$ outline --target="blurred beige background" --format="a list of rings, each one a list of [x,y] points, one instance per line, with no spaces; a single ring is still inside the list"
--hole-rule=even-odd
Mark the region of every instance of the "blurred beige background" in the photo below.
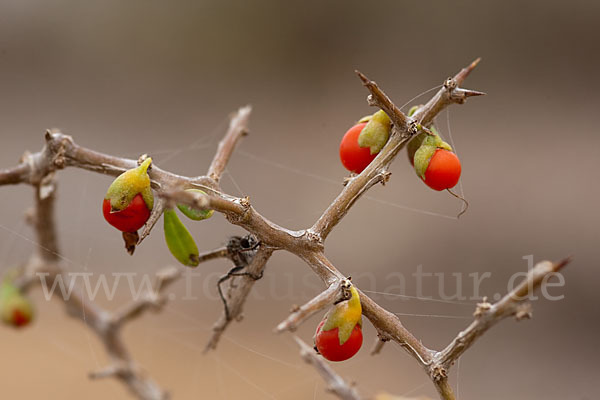
[[[339,191],[345,172],[338,159],[338,141],[353,121],[372,110],[365,103],[366,92],[352,72],[357,68],[379,83],[399,105],[436,85],[480,55],[483,61],[464,86],[489,93],[449,110],[452,138],[463,163],[462,185],[472,207],[460,221],[429,214],[456,215],[461,204],[449,195],[431,191],[418,180],[403,155],[394,163],[391,183],[368,193],[380,202],[362,198],[328,239],[327,255],[361,287],[416,296],[410,275],[421,265],[424,271],[446,273],[445,290],[451,294],[455,273],[492,272],[481,288],[481,296],[504,292],[510,275],[527,269],[524,256],[533,255],[536,260],[576,256],[565,272],[566,286],[551,293],[566,296],[560,301],[540,300],[534,304],[534,320],[520,323],[505,320],[465,355],[451,377],[462,399],[591,399],[597,397],[599,314],[597,305],[599,216],[598,95],[600,2],[588,1],[328,1],[67,1],[0,1],[0,169],[14,165],[24,150],[39,151],[45,128],[60,128],[83,146],[131,158],[148,151],[159,166],[185,175],[203,174],[227,125],[227,115],[241,105],[252,103],[251,135],[243,141],[223,181],[224,189],[235,195],[250,195],[257,210],[290,229],[308,227]],[[216,278],[230,267],[223,260],[200,265],[192,282],[197,300],[185,300],[185,281],[172,287],[177,298],[162,315],[149,314],[128,326],[125,335],[135,357],[162,386],[171,390],[174,399],[330,399],[315,371],[301,362],[291,335],[274,336],[272,330],[294,303],[302,304],[322,288],[300,259],[277,252],[247,305],[245,321],[230,328],[217,351],[207,356],[200,354],[222,305],[215,295]],[[79,322],[65,317],[60,302],[45,302],[39,290],[34,293],[39,313],[35,325],[21,332],[0,328],[0,397],[14,399],[129,399],[119,382],[88,382],[86,374],[108,362],[96,338]],[[110,178],[71,168],[60,173],[59,230],[70,271],[151,273],[174,262],[164,244],[160,225],[132,259],[123,251],[120,236],[101,217],[100,204]],[[397,394],[436,396],[432,386],[413,360],[396,345],[387,345],[381,356],[368,356],[375,330],[366,323],[364,349],[352,360],[334,366],[341,375],[356,382],[365,396],[384,390]],[[403,321],[428,347],[442,348],[468,323],[473,306],[411,300],[373,294],[389,310],[405,314],[430,314],[444,317],[402,316]],[[31,187],[0,187],[0,272],[23,261],[35,248],[21,215],[31,202]],[[202,250],[217,247],[240,230],[219,217],[190,226]],[[128,299],[129,288],[120,286],[116,300],[98,299],[105,307],[116,308]],[[304,325],[297,334],[310,342],[317,316]],[[424,287],[424,295],[440,297],[433,279]],[[400,272],[407,278],[404,293],[393,287]],[[443,135],[449,138],[445,112],[437,120]],[[463,294],[472,296],[471,280],[464,279]]]

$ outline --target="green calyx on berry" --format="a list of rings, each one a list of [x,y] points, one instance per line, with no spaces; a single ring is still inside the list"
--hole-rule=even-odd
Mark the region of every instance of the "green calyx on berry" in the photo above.
[[[327,331],[338,328],[338,334],[339,344],[342,345],[349,339],[356,325],[362,326],[362,309],[358,292],[352,284],[349,289],[351,297],[336,304],[334,306],[327,314],[325,323],[322,328],[322,331]]]
[[[4,280],[0,285],[0,317],[5,324],[18,328],[28,325],[33,318],[34,314],[33,306],[30,300],[22,293],[20,289],[13,284],[10,280]]]
[[[186,216],[191,219],[197,221],[206,219],[210,218],[213,214],[215,210],[200,210],[181,204],[177,204],[178,209]],[[207,195],[204,191],[197,189],[187,189],[186,191],[197,193],[204,195]]]
[[[364,123],[366,123],[371,120],[372,116],[373,115],[365,115],[367,116],[363,116],[358,122],[357,120],[357,124]]]
[[[425,132],[420,132],[411,139],[408,143],[406,147],[407,147],[407,154],[410,162],[414,165],[414,160],[415,154],[422,144],[428,134]],[[432,129],[433,131],[433,126]]]
[[[413,141],[417,139],[419,135],[424,135],[421,139],[420,145],[414,154],[413,158],[415,171],[420,178],[425,179],[425,173],[429,165],[431,158],[435,153],[437,149],[442,149],[452,151],[452,147],[441,139],[434,127],[432,126],[433,135],[431,135],[424,133],[419,134]],[[410,148],[409,150],[409,158],[410,156]]]
[[[173,209],[166,209],[164,212],[164,233],[167,246],[174,257],[182,264],[186,266],[194,267],[199,264],[199,252],[196,244],[190,233],[181,221]]]
[[[370,148],[370,153],[371,155],[379,153],[388,141],[391,129],[392,122],[387,114],[383,110],[379,110],[369,118],[366,125],[361,132],[358,138],[358,143],[361,148]],[[359,122],[364,122],[367,117],[363,117]]]
[[[140,193],[149,211],[153,209],[154,200],[150,184],[150,179],[147,171],[153,161],[149,156],[137,167],[126,171],[117,177],[110,186],[106,194],[105,199],[110,201],[111,212],[118,212],[124,210],[132,201],[136,195]]]

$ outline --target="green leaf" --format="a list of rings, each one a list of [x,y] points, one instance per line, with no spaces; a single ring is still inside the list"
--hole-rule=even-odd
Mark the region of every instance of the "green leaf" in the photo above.
[[[178,209],[187,217],[193,220],[197,221],[206,219],[210,218],[213,214],[215,210],[198,210],[189,206],[181,204],[177,204]],[[205,195],[207,194],[203,191],[198,189],[189,189],[185,191],[199,193]]]
[[[193,238],[185,226],[180,220],[176,213],[173,209],[167,209],[164,213],[164,232],[167,245],[170,251],[177,260],[184,265],[196,267],[199,263],[199,252],[196,244]]]

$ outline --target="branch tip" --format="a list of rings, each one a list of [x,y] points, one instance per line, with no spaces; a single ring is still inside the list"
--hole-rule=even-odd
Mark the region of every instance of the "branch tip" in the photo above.
[[[224,137],[220,142],[216,153],[209,167],[207,175],[214,183],[218,183],[240,138],[248,134],[248,130],[247,126],[252,107],[248,105],[239,108],[236,112],[231,115],[228,129]]]
[[[463,82],[467,77],[475,68],[479,63],[481,61],[481,57],[479,57],[466,67],[462,69],[456,74],[454,78],[460,86]]]
[[[484,92],[474,90],[466,89],[460,89],[464,94],[465,97],[472,97],[486,95],[486,93]]]
[[[560,270],[570,263],[572,262],[573,256],[574,255],[569,255],[569,256],[558,262],[559,263],[554,263],[554,270],[555,272]]]
[[[361,81],[362,81],[363,85],[366,85],[370,83],[371,82],[363,73],[358,70],[355,70],[355,72]]]
[[[481,62],[482,58],[480,57],[479,57],[473,61],[468,67],[469,71],[471,71]]]

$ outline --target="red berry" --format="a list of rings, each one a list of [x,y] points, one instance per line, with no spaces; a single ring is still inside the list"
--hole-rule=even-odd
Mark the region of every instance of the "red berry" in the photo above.
[[[119,230],[125,232],[135,232],[145,224],[150,215],[150,211],[141,194],[139,192],[126,208],[120,211],[111,212],[111,205],[109,199],[104,199],[103,204],[103,214],[107,222]]]
[[[431,158],[425,172],[425,177],[424,182],[432,189],[439,191],[454,187],[458,183],[461,173],[461,165],[459,159],[453,152],[443,149],[437,149]]]
[[[13,312],[13,321],[14,326],[18,327],[22,327],[28,325],[31,320],[30,317],[21,311],[17,309],[16,308]]]
[[[370,154],[370,147],[361,148],[358,144],[358,138],[361,132],[367,123],[365,122],[354,125],[346,132],[340,144],[340,150],[339,150],[341,162],[346,169],[352,172],[361,173],[371,162],[375,158],[377,154]]]
[[[326,320],[322,320],[318,327],[316,335],[315,344],[320,354],[326,359],[330,361],[344,361],[355,355],[359,350],[362,344],[363,340],[362,330],[359,324],[356,324],[348,340],[341,346],[339,342],[338,329],[337,327],[328,331],[321,330],[322,326],[325,324]]]

